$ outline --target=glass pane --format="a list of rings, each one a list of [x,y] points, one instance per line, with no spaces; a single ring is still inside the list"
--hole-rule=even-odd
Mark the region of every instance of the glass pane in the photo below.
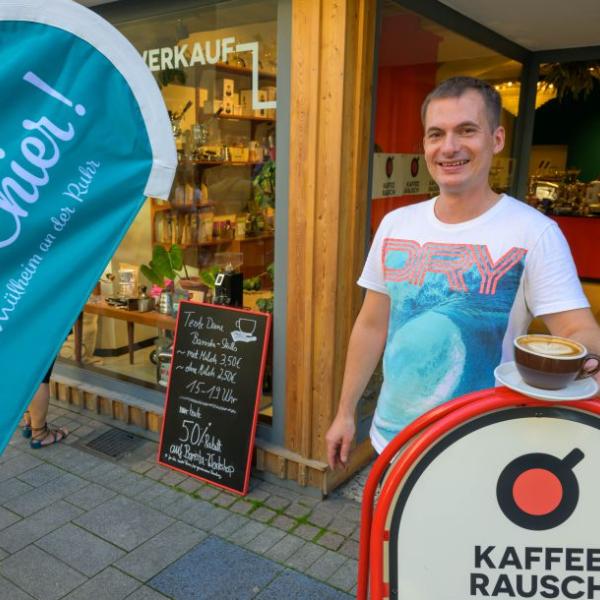
[[[174,303],[185,297],[262,310],[272,310],[274,243],[276,92],[277,72],[277,2],[273,0],[235,0],[191,9],[189,2],[171,2],[160,8],[142,7],[136,10],[125,5],[114,23],[142,55],[158,83],[168,109],[179,160],[174,184],[168,202],[149,198],[107,267],[95,305],[103,305],[109,297],[116,302],[138,297],[143,288],[165,312],[170,307],[159,301],[161,288],[168,286],[163,273],[156,273],[156,283],[143,275],[139,267],[149,264],[156,246],[169,250],[178,245],[183,251],[184,265],[176,275]],[[101,317],[93,336],[85,346],[84,361],[105,371],[151,385],[165,384],[156,355],[169,347],[173,333],[151,320],[158,311],[148,313],[150,325],[135,324],[132,365],[128,353],[126,310],[121,319]],[[236,286],[218,288],[216,296],[213,285],[216,273],[231,268],[236,283],[243,276],[243,295],[236,291]],[[269,367],[265,379],[263,410],[269,412],[271,379]]]

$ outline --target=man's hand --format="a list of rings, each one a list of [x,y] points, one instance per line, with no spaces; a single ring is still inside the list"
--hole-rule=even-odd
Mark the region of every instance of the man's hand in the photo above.
[[[551,334],[562,337],[571,338],[583,344],[589,352],[600,355],[600,328],[593,314],[590,309],[585,308],[544,315],[542,317]],[[596,373],[595,378],[600,385],[600,373]],[[593,367],[594,362],[591,362],[590,367]]]
[[[390,307],[389,296],[368,289],[360,312],[356,320],[350,337],[342,386],[337,414],[326,435],[328,463],[332,469],[345,467],[348,463],[350,448],[356,429],[354,419],[357,405],[382,354],[386,339]]]
[[[345,417],[338,414],[334,420],[326,435],[327,453],[329,466],[333,469],[339,468],[343,468],[347,466],[350,453],[350,447],[354,437],[356,428],[353,417]]]

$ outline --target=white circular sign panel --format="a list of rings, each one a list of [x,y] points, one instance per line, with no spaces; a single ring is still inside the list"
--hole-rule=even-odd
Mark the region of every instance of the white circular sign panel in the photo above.
[[[466,600],[472,598],[600,598],[600,521],[597,516],[600,504],[600,420],[598,416],[569,408],[545,407],[508,409],[484,415],[456,428],[422,456],[406,480],[390,512],[391,522],[388,560],[390,565],[390,597],[405,600]]]

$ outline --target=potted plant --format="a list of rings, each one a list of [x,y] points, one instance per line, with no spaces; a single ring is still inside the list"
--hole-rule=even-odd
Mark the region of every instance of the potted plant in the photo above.
[[[275,208],[275,162],[272,160],[267,160],[263,165],[253,180],[254,198],[256,204],[259,209]]]
[[[272,293],[270,296],[258,299],[256,303],[259,311],[264,312],[273,313],[274,303],[274,296]],[[274,263],[272,263],[266,268],[266,272],[261,275],[266,275],[271,281],[271,287],[274,283]]]
[[[163,290],[171,293],[175,292],[175,280],[180,288],[186,292],[189,299],[200,301],[205,300],[211,286],[204,283],[202,277],[190,276],[184,263],[183,250],[179,245],[173,244],[169,250],[160,245],[154,246],[152,259],[148,265],[141,265],[141,272],[148,280],[157,286],[161,290],[155,290],[155,294]],[[183,270],[184,277],[179,274]]]
[[[275,161],[269,160],[263,164],[252,182],[253,187],[252,202],[249,208],[249,215],[247,225],[247,233],[250,235],[259,235],[265,228],[265,212],[269,212],[272,214],[275,204]]]
[[[183,250],[178,244],[173,244],[169,250],[161,245],[156,245],[153,247],[152,258],[148,265],[142,265],[140,268],[141,273],[152,283],[164,290],[173,291],[174,287],[174,283],[179,271],[183,270],[187,279],[190,279],[185,265],[183,261]]]

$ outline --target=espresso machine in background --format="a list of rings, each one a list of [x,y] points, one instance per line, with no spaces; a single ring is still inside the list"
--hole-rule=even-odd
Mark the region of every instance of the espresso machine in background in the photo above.
[[[213,301],[214,304],[241,308],[243,305],[243,275],[239,269],[243,261],[243,255],[240,253],[218,253],[215,255],[216,263],[220,269],[215,279],[215,291]]]

